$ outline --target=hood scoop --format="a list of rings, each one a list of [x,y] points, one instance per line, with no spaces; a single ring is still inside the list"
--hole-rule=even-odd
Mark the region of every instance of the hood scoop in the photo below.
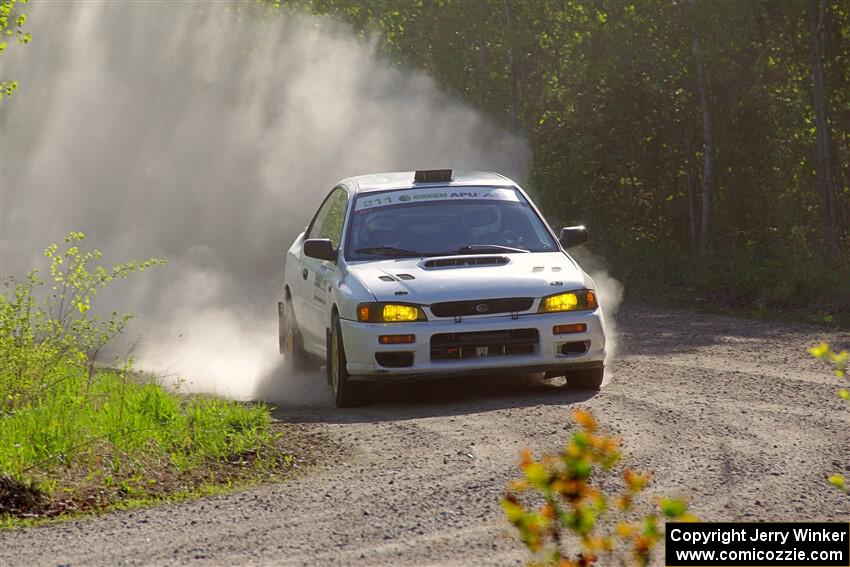
[[[505,256],[486,255],[484,256],[467,256],[431,259],[424,262],[421,267],[426,268],[435,269],[442,268],[462,267],[475,266],[483,266],[506,265],[509,261]]]

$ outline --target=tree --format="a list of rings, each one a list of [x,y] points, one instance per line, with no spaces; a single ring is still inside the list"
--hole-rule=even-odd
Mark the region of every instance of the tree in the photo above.
[[[815,123],[816,185],[820,196],[825,248],[830,257],[837,259],[839,254],[838,235],[838,225],[833,174],[829,125],[826,113],[826,88],[824,74],[824,59],[822,38],[825,23],[826,7],[826,0],[809,0],[809,26],[811,35],[812,77],[812,101],[815,114]]]
[[[527,138],[533,157],[526,185],[552,222],[583,222],[595,229],[593,246],[608,257],[613,273],[646,282],[649,289],[669,287],[718,299],[729,305],[759,308],[798,306],[803,295],[814,312],[825,304],[831,312],[850,309],[838,299],[850,295],[850,127],[850,6],[843,0],[725,0],[674,2],[667,0],[538,0],[532,3],[515,0],[290,0],[287,4],[346,19],[363,36],[373,36],[394,66],[418,68],[432,76],[441,88]]]
[[[23,27],[26,21],[26,14],[22,13],[18,11],[17,0],[3,0],[0,4],[0,56],[4,53],[8,45],[8,39],[14,38],[18,44],[27,44],[31,39],[30,33],[24,31]],[[5,96],[11,96],[18,86],[17,81],[3,79],[0,83],[0,100]],[[21,3],[25,3],[29,0],[20,0]]]
[[[700,104],[702,117],[703,145],[702,211],[700,245],[704,251],[709,244],[711,224],[711,210],[712,198],[716,182],[715,151],[711,110],[709,106],[708,89],[702,45],[696,21],[697,17],[697,0],[689,0],[692,19],[692,50],[695,63],[697,79],[697,88]]]

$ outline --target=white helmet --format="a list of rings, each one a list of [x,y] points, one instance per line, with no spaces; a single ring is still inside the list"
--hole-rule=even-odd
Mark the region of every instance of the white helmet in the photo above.
[[[464,208],[463,218],[464,224],[471,236],[476,239],[486,234],[498,232],[501,226],[501,211],[499,205],[484,204]]]
[[[401,241],[403,236],[403,230],[401,224],[398,220],[391,216],[383,214],[371,215],[365,222],[365,231],[364,240],[369,247],[388,246],[397,247]]]

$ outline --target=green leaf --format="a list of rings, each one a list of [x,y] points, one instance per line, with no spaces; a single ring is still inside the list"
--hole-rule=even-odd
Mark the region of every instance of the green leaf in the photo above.
[[[816,347],[809,348],[809,353],[814,356],[818,358],[822,358],[822,357],[826,356],[830,349],[828,343],[822,343]]]
[[[679,499],[663,498],[660,503],[661,510],[667,518],[676,518],[684,515],[687,511],[687,504],[685,500]]]

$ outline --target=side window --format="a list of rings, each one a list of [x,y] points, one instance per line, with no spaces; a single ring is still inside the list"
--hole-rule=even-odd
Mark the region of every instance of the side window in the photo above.
[[[348,198],[347,192],[341,188],[337,188],[328,200],[328,204],[327,213],[319,230],[317,238],[325,238],[330,239],[334,247],[338,249],[340,245],[343,226]]]
[[[343,190],[340,188],[335,188],[325,199],[310,225],[304,238],[325,238],[320,235],[330,210],[333,206],[338,193]]]

